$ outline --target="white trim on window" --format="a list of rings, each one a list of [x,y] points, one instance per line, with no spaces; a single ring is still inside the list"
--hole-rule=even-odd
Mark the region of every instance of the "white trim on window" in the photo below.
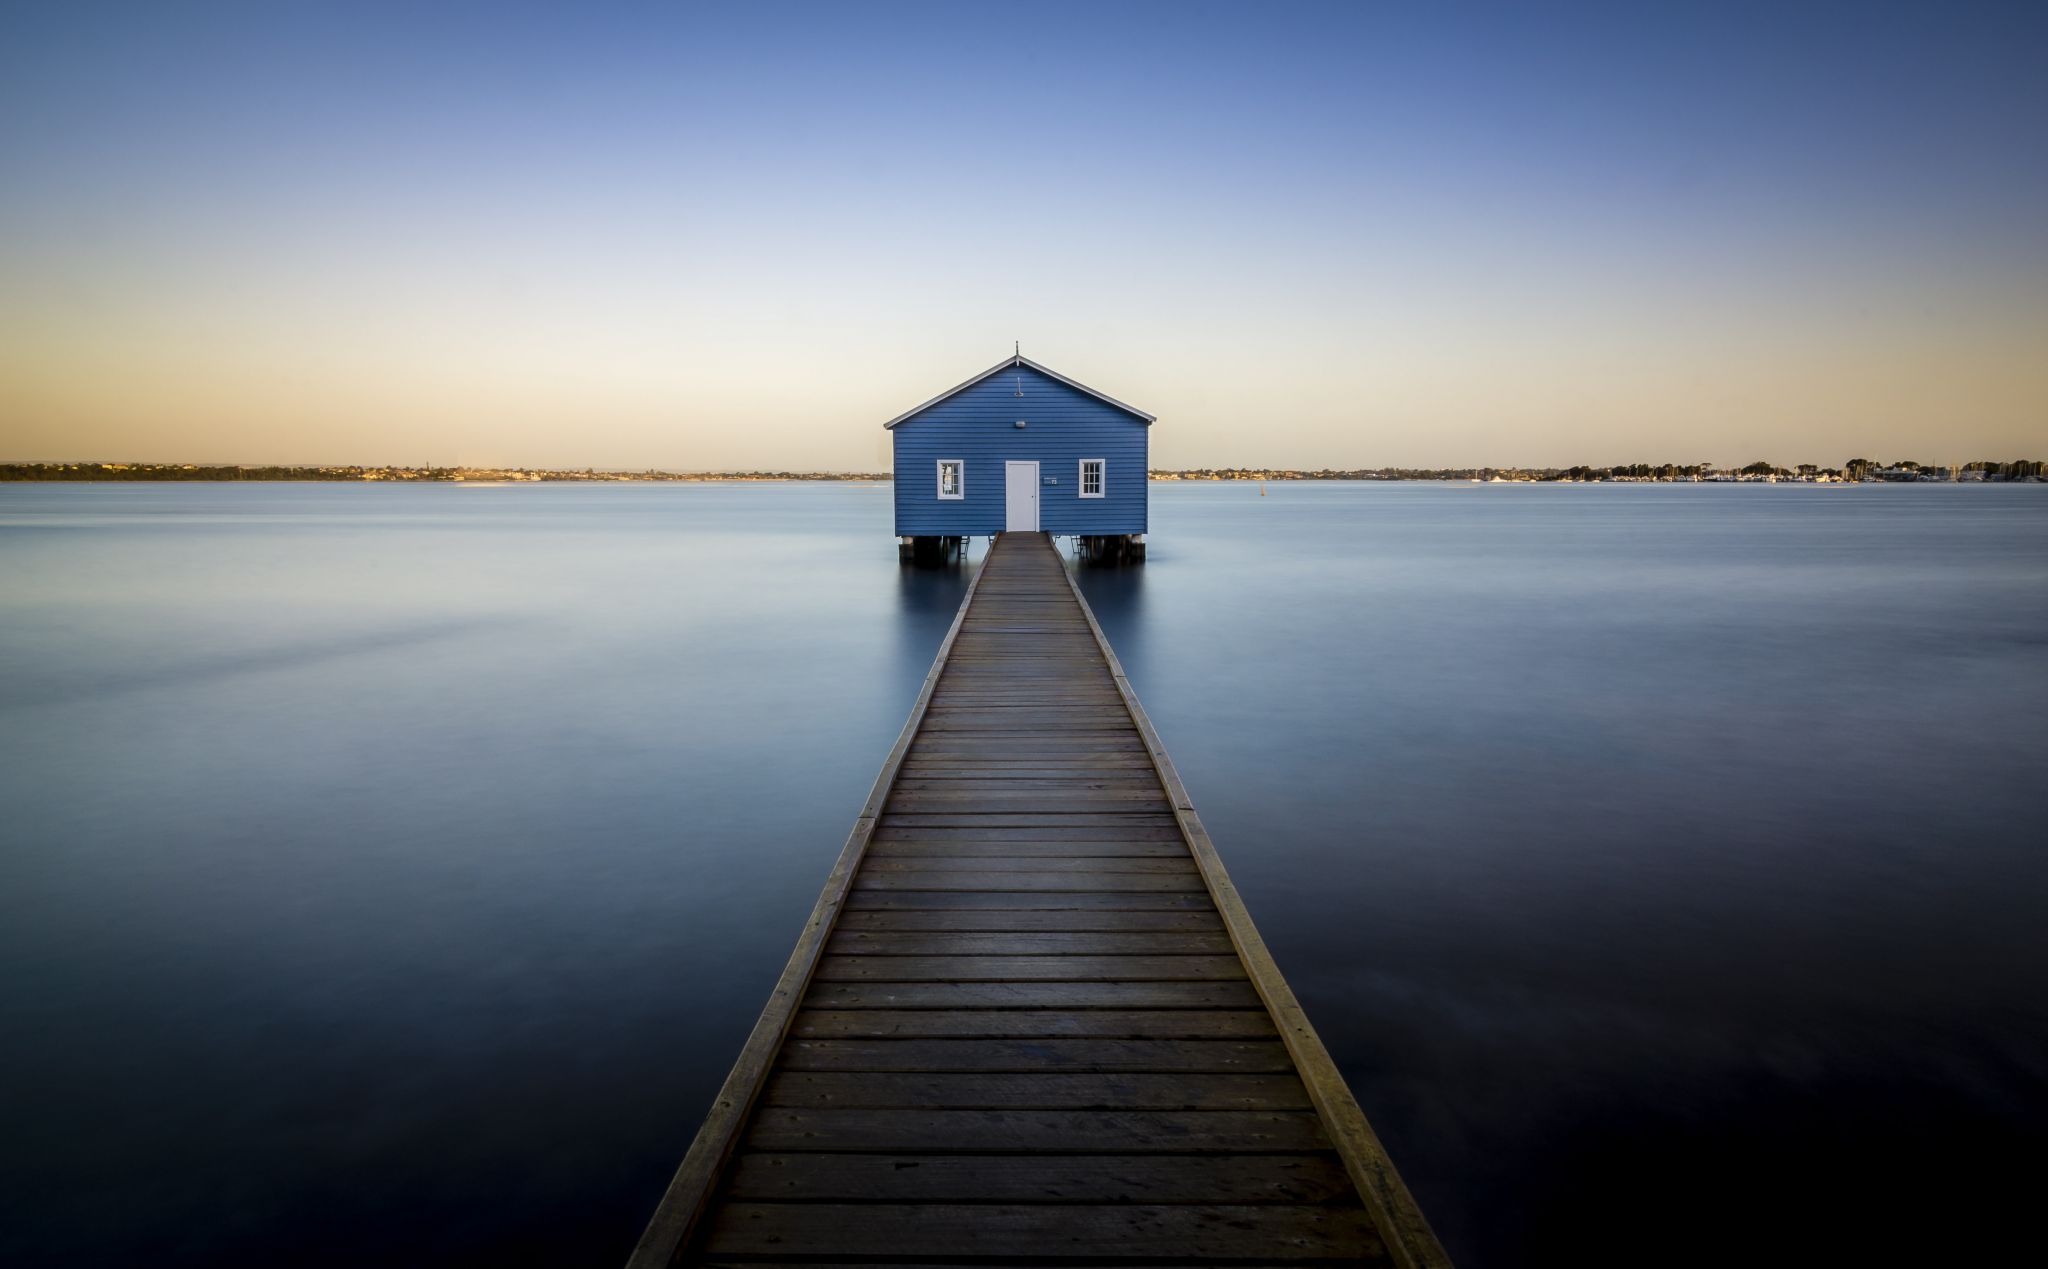
[[[942,500],[960,500],[964,498],[964,459],[952,458],[936,459],[937,497]],[[948,492],[948,467],[953,468],[952,477],[952,491]]]
[[[1106,460],[1099,458],[1079,459],[1078,496],[1082,498],[1103,498],[1106,492]],[[1090,470],[1093,466],[1094,490],[1090,491]]]

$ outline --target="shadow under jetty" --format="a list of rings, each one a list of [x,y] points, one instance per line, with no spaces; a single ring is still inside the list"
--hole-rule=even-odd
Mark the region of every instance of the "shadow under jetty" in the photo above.
[[[898,537],[899,562],[924,567],[963,563],[968,556],[968,539],[963,536],[919,536]]]

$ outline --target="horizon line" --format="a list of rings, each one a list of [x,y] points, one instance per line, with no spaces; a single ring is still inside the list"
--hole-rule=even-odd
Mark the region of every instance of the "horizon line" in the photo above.
[[[811,468],[675,469],[656,467],[585,467],[483,463],[421,464],[182,462],[107,460],[0,459],[0,480],[19,481],[18,473],[73,471],[83,469],[144,474],[208,471],[318,473],[448,473],[566,479],[605,477],[689,479],[743,478],[894,479],[894,469]],[[1434,475],[1617,473],[1646,477],[1749,472],[1840,474],[1856,470],[1983,470],[2043,465],[2043,460],[2028,458],[1980,458],[1957,462],[1924,463],[1916,459],[1877,460],[1857,457],[1834,467],[1816,463],[1778,464],[1762,458],[1743,464],[1640,462],[1605,464],[1463,464],[1440,466],[1393,464],[1348,467],[1275,465],[1146,466],[1147,477],[1205,474],[1248,474],[1271,479],[1335,477],[1356,474],[1413,473]]]

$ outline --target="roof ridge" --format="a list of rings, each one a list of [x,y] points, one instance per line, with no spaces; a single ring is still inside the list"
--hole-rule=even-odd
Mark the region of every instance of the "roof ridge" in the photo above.
[[[1007,369],[1020,366],[1029,368],[1142,420],[1147,426],[1156,421],[1156,416],[1137,409],[1098,390],[1072,379],[1017,352],[977,375],[895,417],[883,425],[886,430],[892,430],[899,424]]]

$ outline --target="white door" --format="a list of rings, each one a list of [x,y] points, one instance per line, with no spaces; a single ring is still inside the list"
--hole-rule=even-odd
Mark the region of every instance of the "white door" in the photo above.
[[[1039,529],[1039,464],[1035,461],[1006,461],[1005,466],[1006,530],[1034,532]]]

